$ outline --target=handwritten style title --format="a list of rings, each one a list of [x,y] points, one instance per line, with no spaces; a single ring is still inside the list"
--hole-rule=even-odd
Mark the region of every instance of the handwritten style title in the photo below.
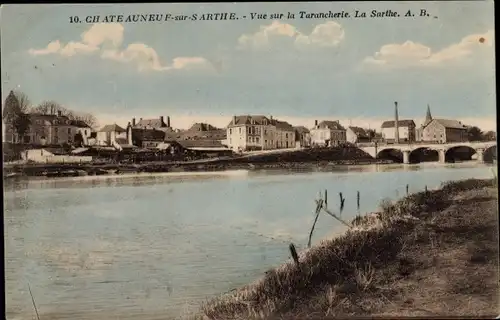
[[[410,9],[403,13],[389,9],[381,11],[377,10],[364,11],[356,10],[352,12],[343,11],[313,12],[301,11],[294,13],[290,12],[284,13],[250,13],[246,15],[239,14],[232,12],[206,13],[201,14],[195,13],[190,15],[166,13],[132,14],[124,15],[120,14],[112,15],[91,15],[83,17],[72,16],[68,19],[70,23],[130,23],[152,23],[165,22],[188,21],[215,21],[242,20],[256,20],[309,19],[325,19],[368,18],[396,18],[431,17],[426,9],[422,9],[418,12],[414,12]]]

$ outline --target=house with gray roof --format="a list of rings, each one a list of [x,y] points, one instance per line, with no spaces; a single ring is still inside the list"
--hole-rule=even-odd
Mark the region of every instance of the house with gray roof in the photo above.
[[[367,132],[364,128],[353,126],[349,126],[346,130],[347,142],[354,143],[370,142],[370,138]]]
[[[225,144],[235,151],[269,150],[274,149],[295,148],[295,130],[293,126],[286,122],[275,119],[271,116],[269,117],[262,115],[239,115],[232,118],[231,122],[227,125],[226,132],[226,137]]]
[[[429,104],[427,107],[427,111],[425,120],[421,127],[417,129],[417,141],[426,142],[442,143],[463,142],[468,140],[467,126],[457,120],[443,119],[432,118]]]
[[[341,125],[339,121],[335,121],[325,120],[318,123],[318,120],[315,120],[315,126],[310,130],[311,142],[312,146],[318,146],[322,147],[329,146],[334,146],[339,145],[345,143],[347,139],[346,134],[346,129]]]

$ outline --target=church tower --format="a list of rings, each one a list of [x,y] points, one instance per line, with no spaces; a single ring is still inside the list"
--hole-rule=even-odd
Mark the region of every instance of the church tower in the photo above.
[[[429,104],[427,106],[427,111],[425,120],[423,126],[425,126],[429,124],[432,120],[432,117]]]

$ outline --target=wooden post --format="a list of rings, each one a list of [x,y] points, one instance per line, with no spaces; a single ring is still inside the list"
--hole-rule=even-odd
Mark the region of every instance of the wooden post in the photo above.
[[[325,188],[324,198],[324,202],[326,208],[328,205],[327,190]]]
[[[342,192],[339,192],[340,200],[341,201],[340,204],[340,212],[342,212],[343,211],[345,198],[343,197]]]
[[[359,211],[360,207],[360,191],[357,191],[357,208]]]
[[[409,191],[409,184],[407,184],[406,187],[406,194],[408,197]]]

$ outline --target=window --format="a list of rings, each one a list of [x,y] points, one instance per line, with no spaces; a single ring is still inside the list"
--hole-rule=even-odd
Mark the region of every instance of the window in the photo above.
[[[255,140],[256,143],[259,143],[259,137],[256,137]]]
[[[265,128],[264,130],[264,135],[268,134],[267,133],[267,130]]]
[[[231,135],[232,133],[232,129],[230,127],[229,132]]]
[[[286,133],[285,136],[285,138],[288,138],[288,133]]]
[[[68,128],[68,135],[71,135],[71,128]]]
[[[239,129],[239,134],[241,134],[242,133],[241,126]]]

